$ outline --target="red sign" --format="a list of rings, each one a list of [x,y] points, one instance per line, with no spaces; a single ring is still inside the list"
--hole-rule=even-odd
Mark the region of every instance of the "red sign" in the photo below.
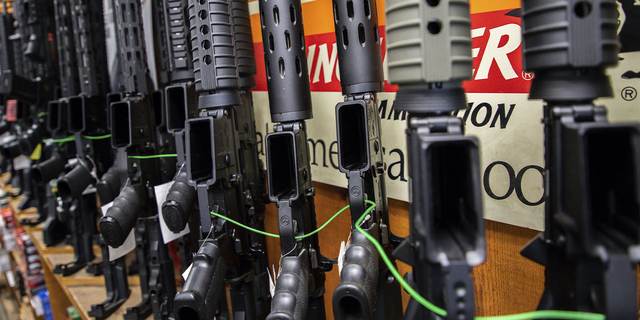
[[[530,85],[530,75],[522,72],[521,30],[520,19],[517,14],[520,9],[514,9],[472,14],[472,35],[473,79],[464,83],[465,90],[471,93],[528,93]],[[316,92],[329,91],[341,92],[335,35],[331,32],[307,36],[305,39],[307,47],[307,61],[311,86],[311,90]],[[267,87],[263,55],[263,47],[261,42],[254,44],[257,70],[256,80],[257,86],[255,90],[260,91],[267,91]],[[380,29],[383,58],[386,51],[386,42],[385,27],[381,25]],[[385,82],[385,92],[395,92],[398,87]]]

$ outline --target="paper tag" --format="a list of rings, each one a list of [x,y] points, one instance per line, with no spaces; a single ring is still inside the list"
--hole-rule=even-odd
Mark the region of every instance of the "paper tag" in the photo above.
[[[13,273],[11,271],[7,271],[5,274],[9,285],[10,285],[10,287],[14,288],[16,283],[15,284],[15,279]]]
[[[31,299],[31,303],[35,312],[36,316],[41,316],[44,314],[44,310],[43,305],[41,298],[37,295],[36,295]]]
[[[39,160],[41,156],[42,150],[42,145],[40,142],[36,147],[32,153],[29,158],[32,160]]]
[[[0,272],[4,272],[12,270],[11,269],[11,264],[9,256],[5,250],[1,250],[0,253]]]
[[[168,228],[161,213],[162,211],[162,206],[166,199],[168,192],[172,185],[173,185],[174,181],[171,181],[154,187],[157,204],[158,211],[159,215],[159,221],[161,229],[162,236],[165,244],[175,240],[189,233],[190,231],[188,223],[183,230],[178,233],[175,233],[168,229]]]
[[[269,281],[269,288],[271,296],[272,298],[275,294],[275,279],[274,281],[275,275],[275,269],[273,265],[272,264],[273,271],[273,275],[271,272],[269,268],[267,268],[268,277]]]
[[[344,256],[346,252],[346,245],[344,241],[341,241],[340,249],[338,257],[338,265],[339,275],[340,277],[341,273],[343,267],[344,261]]]
[[[134,231],[133,229],[129,234],[122,245],[117,248],[114,248],[108,245],[109,253],[109,261],[113,261],[127,254],[133,250],[136,247]],[[101,207],[102,215],[104,216],[109,208],[113,205],[113,201],[106,204]]]
[[[182,274],[183,279],[186,281],[191,271],[193,264],[192,262],[189,266]]]
[[[28,168],[31,164],[31,161],[27,156],[21,155],[13,159],[13,164],[14,170],[20,170]]]

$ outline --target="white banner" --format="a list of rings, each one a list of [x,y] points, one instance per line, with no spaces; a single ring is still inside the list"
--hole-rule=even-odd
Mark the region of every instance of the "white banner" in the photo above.
[[[458,111],[458,116],[464,120],[467,135],[477,136],[480,144],[484,218],[515,225],[540,230],[544,229],[543,196],[543,148],[542,101],[528,101],[528,94],[469,93],[468,98],[468,109]],[[340,92],[312,92],[314,118],[307,122],[309,145],[312,163],[312,176],[314,181],[344,187],[348,184],[345,175],[338,170],[338,161],[335,119],[335,105],[344,100]],[[381,118],[384,159],[387,164],[387,193],[390,198],[408,201],[408,171],[405,130],[406,126],[405,115],[392,109],[395,93],[380,93],[378,97],[379,114]],[[611,98],[601,99],[596,102],[607,107],[611,122],[640,122],[640,99],[636,99],[640,78],[624,79],[620,76],[629,70],[640,71],[640,52],[620,54],[623,59],[615,69],[610,70],[615,96]],[[268,106],[268,93],[258,91],[253,94],[256,110],[256,123],[259,133],[258,141],[263,143],[265,134],[273,130],[268,108],[261,106]],[[264,148],[262,143],[259,147],[260,154],[264,157]]]

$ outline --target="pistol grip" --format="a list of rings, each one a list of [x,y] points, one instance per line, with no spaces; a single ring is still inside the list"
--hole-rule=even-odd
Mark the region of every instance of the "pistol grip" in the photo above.
[[[177,294],[174,300],[174,307],[176,320],[189,320],[193,319],[204,320],[212,320],[218,309],[221,295],[225,294],[224,287],[225,289],[224,280],[226,269],[221,250],[215,243],[210,240],[206,240],[193,259],[192,268],[183,287],[183,290]]]
[[[378,253],[375,247],[366,237],[353,228],[351,236],[351,243],[345,254],[344,263],[340,277],[340,283],[336,288],[333,295],[333,311],[335,319],[372,319],[372,313],[376,299],[376,290],[378,279]],[[378,225],[374,224],[366,231],[370,234],[377,238],[378,230]]]
[[[271,312],[266,320],[300,320],[306,317],[308,302],[308,279],[309,275],[308,254],[307,250],[303,249],[298,256],[289,256],[283,257],[281,262],[282,270],[276,281],[276,287],[271,306]]]

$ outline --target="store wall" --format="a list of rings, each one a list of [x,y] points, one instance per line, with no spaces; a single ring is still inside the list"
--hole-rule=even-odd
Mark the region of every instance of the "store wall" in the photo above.
[[[538,231],[487,220],[486,221],[487,259],[485,263],[473,269],[475,284],[476,316],[502,315],[532,311],[536,308],[544,287],[544,268],[521,256],[520,249],[539,233]],[[318,227],[348,203],[348,199],[346,189],[319,183],[314,183],[317,193],[315,198]],[[328,226],[319,233],[319,239],[323,256],[330,258],[337,258],[340,248],[340,242],[348,239],[350,224],[349,212],[345,211]],[[408,203],[390,199],[389,205],[391,230],[395,234],[403,237],[408,235]],[[335,265],[333,270],[327,274],[325,301],[328,319],[333,319],[332,306],[332,293],[339,282],[338,269]],[[279,240],[274,238],[268,238],[269,262],[278,270],[280,254]],[[277,233],[277,209],[275,204],[268,204],[266,211],[266,228],[268,232]],[[408,266],[400,262],[399,269],[401,274],[411,270]],[[409,296],[402,290],[403,302],[406,306]]]

